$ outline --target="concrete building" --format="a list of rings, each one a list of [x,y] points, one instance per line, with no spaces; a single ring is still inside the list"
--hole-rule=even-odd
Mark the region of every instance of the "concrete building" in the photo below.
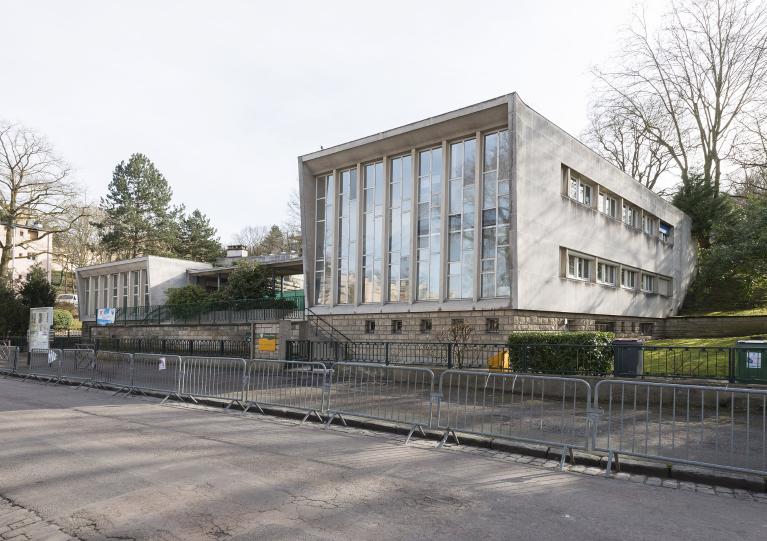
[[[689,217],[526,105],[515,93],[302,156],[298,158],[301,202],[306,302],[313,312],[350,338],[409,339],[447,329],[456,319],[469,323],[489,341],[515,330],[610,329],[622,334],[651,334],[653,322],[676,313],[683,300],[695,264]]]
[[[5,244],[7,231],[11,228],[12,242],[6,247],[13,252],[9,267],[13,279],[25,279],[32,267],[39,264],[47,273],[47,277],[50,282],[53,263],[52,258],[52,235],[43,229],[42,224],[0,224],[0,238]],[[6,248],[0,248],[0,252]]]
[[[164,304],[167,289],[186,286],[188,282],[187,271],[195,269],[212,269],[212,264],[155,256],[145,256],[132,259],[116,261],[79,268],[75,270],[80,318],[83,322],[95,322],[98,308],[128,308]]]

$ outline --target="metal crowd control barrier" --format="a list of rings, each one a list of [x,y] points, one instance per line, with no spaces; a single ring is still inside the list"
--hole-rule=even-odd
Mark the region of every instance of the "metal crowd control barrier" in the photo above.
[[[26,366],[21,363],[17,363],[17,373],[24,374],[25,378],[46,379],[50,382],[61,380],[61,366],[63,359],[63,355],[62,350],[56,349],[33,349],[28,354]]]
[[[302,422],[306,421],[311,415],[315,415],[320,421],[324,421],[321,412],[325,411],[326,392],[329,384],[329,372],[323,363],[310,362],[266,360],[252,360],[247,362],[244,383],[244,414],[253,406],[263,413],[262,406],[274,406],[307,412]]]
[[[335,363],[333,379],[329,392],[328,409],[329,418],[326,424],[328,427],[336,417],[346,425],[344,415],[390,422],[411,427],[405,443],[407,444],[416,430],[425,436],[424,429],[431,426],[433,413],[434,374],[430,369],[376,364],[350,363]]]
[[[562,448],[560,466],[564,467],[565,455],[572,455],[572,449],[588,449],[589,423],[591,396],[591,386],[582,379],[493,372],[448,370],[442,373],[439,382],[440,403],[438,410],[437,427],[445,431],[441,443],[446,442],[451,433],[457,442],[456,432],[468,433],[495,438],[501,438]]]
[[[132,387],[132,376],[133,372],[132,359],[132,355],[128,353],[104,351],[97,351],[95,357],[95,364],[93,374],[93,381],[99,384],[107,385],[119,388],[115,394],[119,393],[126,389],[130,391]]]
[[[638,381],[604,380],[597,383],[594,394],[594,406],[604,409],[592,432],[594,450],[608,453],[607,475],[611,473],[613,461],[621,454],[662,461],[700,466],[740,472],[767,475],[767,390],[658,383]]]
[[[196,398],[206,398],[223,400],[229,402],[227,408],[235,404],[243,405],[243,387],[246,361],[238,358],[210,357],[182,357],[182,367],[180,379],[179,395],[189,397],[196,402]]]
[[[15,373],[19,350],[18,346],[4,346],[0,346],[0,373]]]
[[[132,377],[131,386],[127,393],[148,391],[153,392],[166,393],[163,402],[172,396],[181,399],[179,392],[182,369],[182,361],[180,356],[174,355],[135,353],[132,357]]]
[[[85,385],[91,385],[94,378],[94,372],[96,361],[95,353],[93,350],[79,349],[62,349],[63,357],[60,366],[60,377],[69,381],[80,382],[80,386]]]

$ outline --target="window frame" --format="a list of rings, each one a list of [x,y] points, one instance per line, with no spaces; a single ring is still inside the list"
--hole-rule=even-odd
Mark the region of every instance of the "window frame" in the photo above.
[[[403,320],[399,319],[395,319],[391,320],[391,334],[403,334]]]
[[[640,281],[640,290],[645,293],[653,294],[657,292],[655,288],[656,284],[656,275],[651,273],[643,272],[642,271]],[[648,290],[645,283],[646,279],[649,281],[650,288]]]
[[[621,266],[620,271],[620,288],[632,291],[637,291],[637,282],[636,277],[639,270],[633,267]],[[632,285],[628,287],[625,283],[624,276],[624,272],[628,273],[632,273]]]
[[[431,318],[421,318],[419,324],[419,334],[431,334],[433,327],[433,322]]]
[[[600,284],[612,287],[616,287],[618,278],[619,270],[619,266],[613,263],[607,261],[601,260],[597,260],[596,267],[597,267],[596,278],[596,282]],[[608,268],[612,269],[613,273],[613,280],[612,282],[604,280],[600,277],[600,267]]]
[[[595,262],[595,258],[577,252],[567,251],[566,267],[565,269],[567,278],[570,279],[585,282],[592,282],[592,273],[591,264]],[[579,263],[584,262],[583,268],[586,272],[585,275],[575,274],[571,273],[571,268],[570,264],[571,258],[575,260],[575,268],[577,272],[579,269]]]

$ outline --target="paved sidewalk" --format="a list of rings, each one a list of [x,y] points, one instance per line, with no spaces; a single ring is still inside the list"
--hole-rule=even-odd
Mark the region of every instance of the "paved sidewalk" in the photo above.
[[[0,498],[0,539],[12,541],[64,541],[73,540],[72,537],[62,532],[59,527],[44,520],[35,513],[24,508],[13,504],[4,498]]]
[[[249,416],[178,406],[160,406],[156,400],[113,397],[108,392],[0,379],[0,494],[62,528],[67,533],[85,540],[117,538],[165,540],[226,539],[384,540],[393,539],[591,539],[598,540],[727,539],[767,539],[767,503],[759,494],[697,490],[677,484],[671,489],[649,478],[607,479],[587,467],[582,474],[559,472],[551,461],[456,445],[437,450],[431,441],[404,447],[403,437],[338,427],[325,430],[318,425],[265,416]]]

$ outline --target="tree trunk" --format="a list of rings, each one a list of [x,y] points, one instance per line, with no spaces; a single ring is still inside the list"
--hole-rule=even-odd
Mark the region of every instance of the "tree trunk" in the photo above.
[[[8,274],[9,261],[11,261],[13,240],[13,228],[10,222],[6,227],[5,238],[1,256],[0,257],[0,279],[4,279]]]

